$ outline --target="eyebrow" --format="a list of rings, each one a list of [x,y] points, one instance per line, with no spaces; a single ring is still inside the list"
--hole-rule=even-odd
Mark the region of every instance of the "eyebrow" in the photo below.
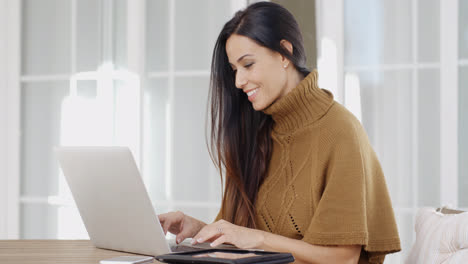
[[[245,57],[248,56],[254,56],[251,54],[246,54],[242,56],[236,61],[239,62]]]
[[[237,62],[239,62],[244,58],[248,56],[254,56],[251,54],[246,54],[237,59]],[[228,63],[232,66],[235,66],[231,63]]]

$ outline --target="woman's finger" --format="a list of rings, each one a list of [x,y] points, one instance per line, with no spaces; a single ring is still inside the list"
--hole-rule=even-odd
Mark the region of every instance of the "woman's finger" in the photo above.
[[[158,215],[158,218],[160,222],[162,222],[166,219],[166,215],[168,214],[162,214]]]
[[[223,225],[217,222],[206,226],[196,235],[192,241],[193,244],[199,243],[203,243],[207,241],[212,241],[223,235]]]
[[[164,215],[158,215],[158,217],[161,227],[162,227],[165,234],[167,233],[167,229],[165,228],[166,218]]]
[[[176,235],[179,231],[179,227],[174,226],[181,223],[180,222],[177,214],[173,212],[169,212],[164,214],[158,215],[159,220],[165,234],[167,234],[167,232],[176,233]]]
[[[176,239],[176,243],[178,244],[180,243],[190,236],[191,235],[190,232],[192,231],[186,228],[185,228],[181,230],[181,233],[180,231],[178,235],[177,233]]]
[[[162,226],[163,226],[164,233],[167,234],[167,233],[170,228],[172,224],[172,223],[173,222],[168,219],[167,219],[163,222]]]
[[[198,240],[202,241],[202,239],[201,239],[204,235],[206,232],[205,230],[210,228],[211,224],[209,225],[207,225],[200,230],[192,239],[191,244],[193,244],[193,245],[198,243]]]
[[[210,244],[211,247],[216,247],[224,243],[229,242],[227,236],[228,235],[222,235],[219,237]]]

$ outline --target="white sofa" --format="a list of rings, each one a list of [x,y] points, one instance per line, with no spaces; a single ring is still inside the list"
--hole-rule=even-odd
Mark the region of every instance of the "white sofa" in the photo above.
[[[415,226],[416,236],[415,242],[405,263],[408,264],[468,264],[468,212],[444,208],[439,209],[431,208],[420,208],[417,214]]]

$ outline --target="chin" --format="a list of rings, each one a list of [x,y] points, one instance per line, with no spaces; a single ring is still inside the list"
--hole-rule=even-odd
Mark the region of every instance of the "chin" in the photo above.
[[[267,107],[258,103],[253,103],[252,106],[255,111],[261,111],[265,109]]]

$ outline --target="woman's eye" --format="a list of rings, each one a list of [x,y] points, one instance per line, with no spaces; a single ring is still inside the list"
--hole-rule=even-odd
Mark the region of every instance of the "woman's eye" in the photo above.
[[[251,63],[246,65],[243,67],[247,68],[251,67],[254,63]]]

